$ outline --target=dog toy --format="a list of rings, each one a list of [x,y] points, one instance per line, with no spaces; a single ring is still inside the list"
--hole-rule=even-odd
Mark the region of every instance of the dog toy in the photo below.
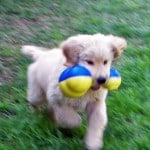
[[[61,74],[59,78],[59,86],[63,94],[69,97],[73,98],[77,98],[83,96],[90,88],[92,84],[92,80],[90,71],[84,67],[80,65],[75,65],[77,66],[70,67],[64,70]]]
[[[119,85],[120,87],[121,81],[121,77],[119,73],[115,68],[111,68],[110,71],[110,76],[108,80],[102,85],[103,87],[108,89],[109,90],[113,90],[118,89]]]
[[[84,67],[80,65],[75,65],[77,66],[70,67],[64,70],[61,74],[59,78],[59,86],[63,94],[69,97],[73,98],[77,98],[82,96],[89,90],[92,85],[92,79],[90,71]],[[107,89],[109,90],[113,90],[118,89],[121,83],[121,77],[119,73],[116,69],[112,68],[110,70],[110,76],[107,81],[103,84],[102,83],[102,87]]]

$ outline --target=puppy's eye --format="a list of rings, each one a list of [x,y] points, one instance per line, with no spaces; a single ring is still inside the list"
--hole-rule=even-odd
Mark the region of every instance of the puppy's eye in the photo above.
[[[90,60],[86,60],[86,62],[90,65],[94,65],[94,62]]]
[[[104,60],[103,64],[104,63],[105,66],[108,62],[107,60]]]

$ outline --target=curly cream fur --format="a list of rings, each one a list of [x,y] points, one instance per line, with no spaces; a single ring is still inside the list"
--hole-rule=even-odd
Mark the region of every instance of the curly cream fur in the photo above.
[[[87,134],[86,132],[85,141],[86,145],[89,150],[96,150],[102,148],[103,142],[103,134],[107,121],[106,104],[105,102],[108,91],[101,87],[101,83],[98,82],[98,78],[102,77],[106,79],[109,77],[109,72],[113,59],[119,56],[126,47],[126,41],[122,38],[111,35],[104,35],[99,33],[92,35],[80,35],[74,36],[69,38],[61,44],[60,48],[48,51],[42,48],[28,45],[22,47],[22,52],[26,55],[32,58],[35,61],[28,67],[28,101],[33,107],[38,108],[42,103],[46,101],[49,110],[49,114],[53,115],[53,117],[56,123],[62,126],[69,127],[75,127],[81,124],[81,119],[79,115],[76,110],[81,109],[87,113],[88,123]],[[77,99],[73,99],[65,96],[60,91],[58,83],[58,79],[61,73],[66,67],[70,66],[80,64],[84,66],[91,71],[93,81],[93,85],[89,91],[83,96]]]

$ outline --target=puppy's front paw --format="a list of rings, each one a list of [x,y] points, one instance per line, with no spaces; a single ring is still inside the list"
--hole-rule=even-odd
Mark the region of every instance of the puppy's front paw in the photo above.
[[[98,150],[102,149],[103,145],[103,141],[100,139],[96,138],[92,137],[94,138],[86,136],[85,141],[86,146],[88,150]]]

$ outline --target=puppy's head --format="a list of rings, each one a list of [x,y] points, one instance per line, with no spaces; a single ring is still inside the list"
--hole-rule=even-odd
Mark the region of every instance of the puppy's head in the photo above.
[[[63,51],[64,56],[66,57],[66,61],[65,65],[68,66],[72,66],[78,64],[82,65],[83,66],[90,70],[93,80],[93,84],[92,89],[96,90],[99,89],[101,84],[105,83],[105,82],[109,76],[111,64],[113,60],[114,59],[120,56],[124,49],[126,48],[127,44],[125,40],[125,39],[111,35],[95,34],[93,35],[79,35],[71,37],[62,43],[61,47]]]

